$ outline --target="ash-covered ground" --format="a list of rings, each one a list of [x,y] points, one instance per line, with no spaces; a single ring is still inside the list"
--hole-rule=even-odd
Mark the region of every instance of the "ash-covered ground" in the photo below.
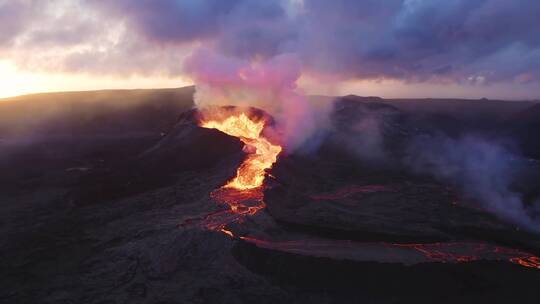
[[[338,98],[314,97],[314,102],[334,102],[328,123],[308,148],[281,155],[267,178],[263,192],[264,208],[254,214],[234,220],[219,215],[228,209],[211,194],[232,177],[245,155],[240,141],[216,130],[198,127],[192,100],[193,87],[173,90],[122,91],[36,95],[0,102],[0,195],[1,208],[0,299],[2,303],[468,303],[538,303],[540,238],[537,232],[540,207],[540,151],[535,131],[540,131],[538,105],[531,102],[510,102],[483,100],[388,100],[350,96]],[[233,235],[207,229],[208,220],[222,221]]]

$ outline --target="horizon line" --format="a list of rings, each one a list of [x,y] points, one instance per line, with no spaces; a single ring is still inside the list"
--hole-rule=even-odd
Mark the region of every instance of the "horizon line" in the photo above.
[[[494,101],[521,102],[540,102],[540,98],[523,99],[485,98],[487,97],[478,98],[456,97],[396,97],[398,98],[369,95],[359,95],[350,93],[352,94],[334,95],[312,94],[307,94],[304,96],[319,97],[326,97],[330,98],[335,97],[342,97],[352,96],[364,98],[378,98],[388,100],[458,100],[481,101],[481,100]],[[51,94],[60,94],[65,93],[69,94],[97,92],[116,91],[139,91],[176,90],[189,88],[191,87],[196,88],[196,84],[177,87],[167,87],[145,88],[112,88],[80,90],[52,91],[43,91],[24,94],[0,97],[0,103],[8,100],[33,96]]]

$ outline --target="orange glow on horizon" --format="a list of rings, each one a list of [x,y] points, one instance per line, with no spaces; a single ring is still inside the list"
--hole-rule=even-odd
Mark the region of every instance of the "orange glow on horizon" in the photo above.
[[[0,98],[5,98],[28,94],[52,92],[79,91],[101,90],[108,89],[146,89],[163,88],[168,87],[173,88],[187,86],[193,84],[190,79],[181,76],[177,77],[169,77],[157,75],[151,76],[116,76],[104,75],[72,74],[56,72],[44,72],[24,71],[19,69],[9,61],[5,60],[0,60]]]

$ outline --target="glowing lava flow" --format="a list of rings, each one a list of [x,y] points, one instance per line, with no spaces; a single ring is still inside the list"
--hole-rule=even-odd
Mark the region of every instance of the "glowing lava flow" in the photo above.
[[[540,258],[536,256],[527,256],[523,257],[515,257],[510,259],[510,262],[518,264],[525,267],[535,268],[540,269]]]
[[[466,243],[397,244],[387,243],[359,243],[327,240],[322,242],[305,240],[293,241],[268,241],[237,235],[227,227],[234,222],[241,222],[248,216],[252,216],[265,207],[263,200],[263,189],[266,170],[271,168],[282,150],[281,146],[273,144],[261,134],[267,121],[260,119],[250,118],[246,113],[228,113],[220,112],[212,118],[205,117],[200,122],[200,127],[215,129],[227,134],[238,138],[245,144],[244,149],[247,154],[246,158],[236,171],[236,176],[220,188],[213,191],[210,196],[215,200],[230,207],[226,210],[220,211],[207,215],[201,223],[208,230],[221,232],[231,237],[255,244],[260,247],[300,253],[320,255],[330,254],[343,254],[348,255],[364,251],[370,253],[364,248],[379,248],[374,252],[385,252],[384,248],[389,248],[398,253],[410,256],[407,252],[416,252],[424,256],[426,260],[445,263],[460,263],[476,261],[481,259],[500,260],[506,260],[522,266],[540,269],[540,259],[533,255],[512,249],[493,246],[481,243]],[[328,193],[312,196],[313,200],[338,200],[343,199],[355,193],[368,193],[384,191],[395,191],[395,189],[377,185],[360,186],[341,189],[335,193]]]
[[[200,123],[200,127],[216,129],[224,133],[238,138],[245,144],[244,151],[248,153],[246,158],[237,170],[235,177],[224,186],[212,192],[211,197],[229,206],[229,210],[210,215],[205,220],[204,224],[209,230],[220,231],[234,238],[233,232],[225,228],[229,223],[241,221],[244,216],[253,215],[265,206],[263,201],[262,188],[266,172],[276,162],[278,154],[282,151],[282,147],[278,145],[273,144],[261,134],[267,121],[252,119],[244,113],[237,114],[230,115],[223,119],[203,119]]]
[[[277,161],[277,156],[282,150],[281,146],[270,143],[261,133],[265,125],[264,121],[259,121],[251,120],[246,114],[242,113],[241,114],[227,117],[224,121],[209,120],[201,122],[201,126],[205,128],[211,128],[219,130],[231,136],[237,137],[246,145],[244,150],[249,150],[254,149],[254,153],[250,153],[237,170],[237,174],[235,178],[223,187],[244,190],[257,188],[263,185],[265,174],[265,170],[270,168]]]

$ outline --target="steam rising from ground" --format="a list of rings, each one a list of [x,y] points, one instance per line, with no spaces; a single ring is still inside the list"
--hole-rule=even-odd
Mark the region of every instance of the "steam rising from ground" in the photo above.
[[[196,83],[195,103],[198,108],[202,109],[212,106],[218,106],[231,105],[243,107],[251,106],[262,109],[270,113],[276,120],[275,132],[286,150],[293,151],[305,144],[317,133],[318,124],[323,122],[329,107],[313,107],[295,84],[301,75],[301,65],[295,54],[282,54],[267,60],[248,61],[225,56],[206,49],[198,49],[186,62],[185,67]]]
[[[465,192],[481,202],[484,207],[511,221],[540,232],[540,223],[531,218],[524,204],[522,196],[516,191],[512,190],[511,185],[517,175],[515,162],[520,161],[521,157],[501,144],[478,137],[468,136],[456,139],[441,136],[433,138],[420,137],[415,139],[409,147],[406,163],[418,172],[431,174],[440,179],[460,186]]]
[[[526,163],[526,159],[506,142],[486,138],[486,136],[466,134],[456,138],[441,134],[413,133],[407,135],[401,134],[385,135],[385,130],[391,133],[395,131],[392,126],[392,117],[387,117],[387,110],[365,108],[360,115],[353,118],[354,124],[339,127],[340,132],[333,132],[333,140],[344,149],[356,156],[359,161],[368,164],[375,164],[381,171],[388,164],[401,167],[405,170],[417,174],[430,176],[444,183],[456,186],[467,196],[480,204],[484,208],[511,222],[533,231],[540,232],[540,223],[534,214],[539,212],[540,201],[530,204],[525,203],[523,196],[515,187],[522,173],[522,164]],[[402,144],[398,144],[398,152],[388,146],[390,140],[393,144],[407,137]]]
[[[340,145],[349,152],[356,156],[361,160],[381,166],[383,166],[387,161],[389,156],[384,147],[383,119],[381,117],[381,113],[368,112],[354,118],[354,122],[348,127],[348,132],[344,132],[337,128],[333,134],[333,138],[336,143]]]

